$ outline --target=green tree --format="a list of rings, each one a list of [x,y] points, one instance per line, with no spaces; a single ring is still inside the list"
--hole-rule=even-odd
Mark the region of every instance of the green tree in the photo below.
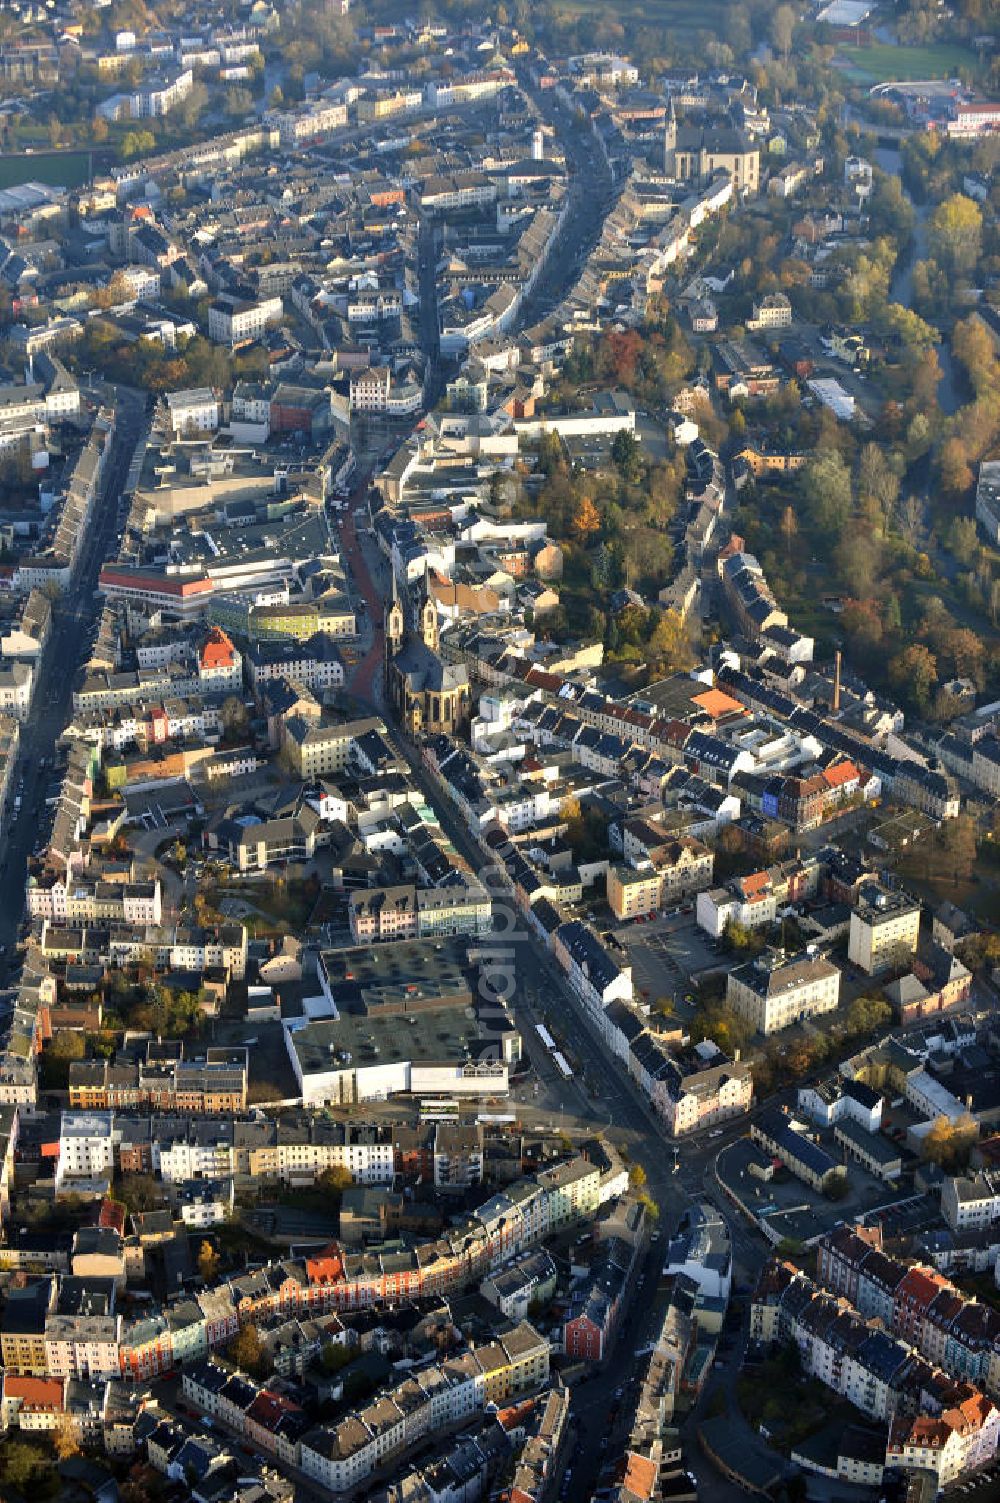
[[[862,995],[856,998],[848,1007],[846,1021],[848,1032],[855,1037],[865,1037],[873,1033],[890,1021],[892,1016],[891,1006],[883,997]]]
[[[240,86],[229,90],[227,95],[226,106],[227,114],[233,119],[242,119],[253,109],[253,99],[248,89]]]
[[[948,530],[947,545],[959,563],[967,567],[972,565],[978,551],[978,534],[975,520],[970,517],[959,516],[954,518]]]
[[[26,1495],[51,1497],[55,1473],[53,1464],[43,1451],[33,1444],[17,1439],[9,1438],[0,1449],[0,1482],[13,1491]]]
[[[622,477],[629,483],[637,483],[642,471],[639,442],[633,433],[623,429],[616,433],[611,446],[611,458]]]
[[[837,537],[850,515],[852,503],[850,474],[839,451],[825,448],[814,454],[801,472],[800,488],[810,518],[818,530],[830,537]]]
[[[861,451],[858,469],[858,488],[861,501],[868,506],[870,513],[874,512],[884,525],[891,517],[899,492],[899,476],[878,443],[870,442]]]
[[[123,137],[119,150],[122,160],[127,162],[139,157],[146,156],[153,152],[156,146],[156,139],[149,130],[127,131]]]
[[[155,1209],[163,1205],[163,1193],[161,1187],[151,1174],[134,1174],[125,1174],[115,1182],[115,1198],[125,1205],[130,1214],[135,1214]]]

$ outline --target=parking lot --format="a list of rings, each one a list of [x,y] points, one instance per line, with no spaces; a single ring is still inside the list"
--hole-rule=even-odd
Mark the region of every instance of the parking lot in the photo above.
[[[716,1162],[716,1171],[721,1184],[755,1216],[767,1221],[781,1236],[804,1242],[829,1231],[840,1222],[864,1218],[868,1222],[892,1213],[881,1210],[904,1199],[905,1191],[874,1178],[854,1162],[848,1163],[848,1194],[838,1202],[828,1199],[787,1170],[782,1170],[768,1183],[749,1172],[749,1160],[757,1155],[757,1149],[751,1150],[749,1139],[743,1138],[722,1150]],[[824,1144],[836,1157],[840,1156],[830,1142]]]
[[[670,997],[677,1013],[682,1018],[693,1010],[692,978],[707,969],[724,966],[725,960],[711,945],[707,936],[697,927],[692,914],[676,918],[665,918],[621,928],[617,936],[626,949],[632,967],[635,991],[643,1000],[651,1003],[664,996]]]

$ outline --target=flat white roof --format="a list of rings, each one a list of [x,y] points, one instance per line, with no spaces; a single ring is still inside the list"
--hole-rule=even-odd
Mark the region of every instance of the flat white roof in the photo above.
[[[872,11],[874,5],[868,0],[831,0],[818,14],[816,19],[832,25],[854,27],[860,25]]]

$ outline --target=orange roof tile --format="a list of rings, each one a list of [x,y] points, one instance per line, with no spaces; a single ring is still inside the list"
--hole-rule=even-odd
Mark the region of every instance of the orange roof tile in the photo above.
[[[852,781],[857,780],[860,775],[856,766],[850,760],[836,764],[825,771],[824,778],[829,787],[841,787]]]
[[[652,1459],[630,1451],[626,1454],[623,1482],[628,1491],[640,1498],[652,1499],[657,1477],[657,1465]]]
[[[60,1378],[43,1378],[7,1373],[3,1380],[3,1391],[5,1399],[20,1399],[24,1404],[61,1410],[63,1406],[64,1380]]]
[[[713,688],[693,697],[692,702],[714,719],[733,714],[746,715],[746,710],[742,703],[719,689]]]

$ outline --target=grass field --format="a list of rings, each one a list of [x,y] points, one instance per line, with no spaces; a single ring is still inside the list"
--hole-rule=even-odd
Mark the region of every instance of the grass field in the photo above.
[[[695,32],[705,30],[721,35],[726,6],[719,0],[706,0],[702,5],[693,0],[619,0],[614,7],[614,19],[624,23],[635,23],[651,27],[664,26],[676,31]],[[596,14],[605,15],[607,11],[605,0],[561,0],[557,10],[574,17]]]
[[[838,54],[846,71],[854,81],[873,84],[892,80],[916,81],[951,78],[961,69],[976,68],[977,56],[959,44],[944,44],[925,46],[897,46],[877,43],[866,47],[842,47]]]
[[[15,187],[29,181],[37,181],[53,186],[72,188],[88,182],[90,170],[90,154],[84,151],[77,152],[53,153],[36,152],[29,155],[0,155],[0,189]]]

